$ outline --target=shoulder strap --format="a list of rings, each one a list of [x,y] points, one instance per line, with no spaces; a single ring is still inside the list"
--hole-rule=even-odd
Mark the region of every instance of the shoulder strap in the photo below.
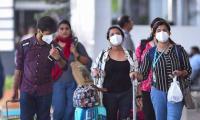
[[[180,66],[182,69],[183,61],[181,53],[181,45],[175,45],[175,47],[176,53],[180,62]]]
[[[132,50],[128,50],[128,52],[131,57],[132,59],[133,57],[133,51]]]
[[[155,46],[150,49],[149,50],[149,55],[151,63],[153,62],[155,50],[156,50],[156,46]]]
[[[142,39],[141,42],[140,48],[141,56],[143,52],[146,47],[146,45],[148,41],[149,40]]]
[[[105,51],[106,50],[102,51],[99,61],[100,62],[102,62],[103,56],[105,52]]]
[[[73,38],[74,42],[74,45],[77,50],[77,48],[79,43],[78,38],[79,37],[75,37]]]
[[[97,67],[100,68],[102,63],[103,56],[105,52],[105,50],[103,50],[99,59]]]
[[[179,64],[182,70],[183,66],[183,60],[181,52],[181,45],[175,45],[176,54],[178,57],[179,62],[180,60]],[[189,77],[183,80],[181,80],[182,88],[185,88],[189,86],[190,88],[191,82],[190,84],[191,81]]]

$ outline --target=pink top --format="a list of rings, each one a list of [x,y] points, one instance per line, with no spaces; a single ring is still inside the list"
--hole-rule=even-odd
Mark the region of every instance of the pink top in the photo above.
[[[149,41],[146,45],[145,49],[144,49],[142,54],[141,52],[141,47],[140,49],[141,45],[141,43],[136,49],[136,53],[135,51],[136,57],[137,59],[140,64],[141,60],[142,62],[147,51],[151,48],[153,47],[151,45]],[[146,80],[142,81],[140,85],[140,89],[143,91],[150,91],[151,87],[152,75],[152,69],[151,71],[150,69],[149,74]]]

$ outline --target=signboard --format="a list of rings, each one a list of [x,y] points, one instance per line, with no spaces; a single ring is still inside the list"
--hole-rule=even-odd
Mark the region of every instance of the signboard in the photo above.
[[[0,51],[13,51],[14,49],[14,0],[0,0]]]

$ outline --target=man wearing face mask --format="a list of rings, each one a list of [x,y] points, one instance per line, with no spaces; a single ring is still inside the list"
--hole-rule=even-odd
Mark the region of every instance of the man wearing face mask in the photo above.
[[[53,38],[53,34],[57,28],[56,23],[50,16],[46,16],[39,19],[37,26],[37,32],[34,36],[30,38],[20,42],[17,48],[16,57],[15,61],[16,67],[14,75],[14,83],[12,100],[18,100],[18,88],[20,92],[20,106],[21,112],[20,116],[21,120],[33,120],[36,113],[37,120],[50,120],[50,110],[52,95],[52,85],[51,70],[54,64],[58,64],[62,69],[66,68],[67,63],[65,59],[61,55],[58,49],[55,48],[52,42]]]

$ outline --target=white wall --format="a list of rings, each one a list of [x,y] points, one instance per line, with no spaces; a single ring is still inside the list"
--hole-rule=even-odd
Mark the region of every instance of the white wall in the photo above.
[[[89,54],[93,59],[96,58],[99,52],[107,47],[109,43],[106,39],[106,33],[109,26],[110,28],[111,22],[111,1],[109,0],[71,0],[71,20],[72,28],[75,32],[75,33],[79,38],[79,40],[83,43],[86,48],[86,49]],[[173,26],[172,28],[171,37],[175,42],[180,44],[189,52],[191,46],[198,45],[200,48],[200,27],[180,26]],[[150,29],[149,26],[147,26],[135,25],[132,31],[131,32],[132,38],[136,46],[138,46],[140,40],[148,37],[150,33]]]
[[[73,31],[77,37],[78,37],[80,42],[87,46],[87,50],[90,54],[92,50],[92,46],[94,45],[94,38],[95,20],[95,1],[93,0],[72,0],[70,1],[71,11],[71,24]]]
[[[111,22],[111,1],[109,0],[72,0],[70,1],[71,7],[71,22],[72,28],[76,35],[79,39],[79,41],[83,43],[86,48],[87,51],[92,58],[95,58],[102,48],[107,45],[106,36],[106,31],[109,26],[110,26]]]

